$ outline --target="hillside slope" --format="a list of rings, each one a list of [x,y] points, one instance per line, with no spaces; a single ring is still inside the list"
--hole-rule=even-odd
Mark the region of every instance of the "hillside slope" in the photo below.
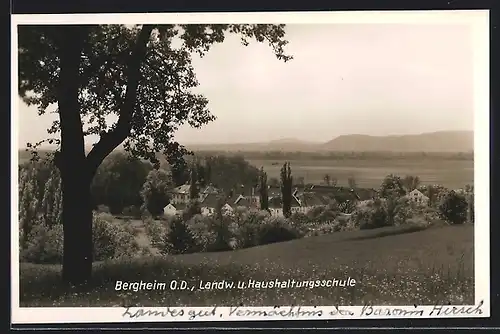
[[[340,136],[324,144],[322,148],[333,151],[384,151],[407,152],[466,152],[473,151],[474,147],[474,133],[471,131],[442,131],[440,132],[426,133],[415,135],[374,136],[362,135],[346,135]]]

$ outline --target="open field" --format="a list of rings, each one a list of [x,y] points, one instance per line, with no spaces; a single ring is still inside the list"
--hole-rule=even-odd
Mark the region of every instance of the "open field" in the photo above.
[[[447,226],[435,227],[422,231],[387,236],[392,228],[337,233],[228,252],[191,254],[162,257],[156,256],[142,257],[130,260],[117,260],[95,264],[93,281],[87,288],[70,288],[61,286],[58,275],[61,269],[60,265],[38,265],[21,263],[20,306],[171,306],[246,305],[347,305],[369,303],[391,305],[449,303],[473,303],[474,293],[473,270],[473,225],[466,224],[462,226]],[[333,287],[274,289],[262,289],[202,290],[197,288],[200,281],[235,281],[289,279],[302,280],[345,279],[349,277],[356,279],[356,286],[348,288]],[[165,290],[160,291],[116,292],[114,286],[116,281],[155,281],[168,282],[173,279],[187,281],[195,290],[178,291]]]
[[[365,188],[375,188],[379,187],[384,177],[389,174],[419,176],[423,184],[438,184],[451,189],[461,188],[468,184],[474,184],[474,162],[470,160],[424,159],[368,159],[364,160],[356,159],[322,160],[290,160],[293,177],[304,177],[306,183],[321,183],[326,173],[338,180],[338,185],[347,185],[348,178],[353,176],[357,182],[358,186]],[[259,167],[263,166],[269,177],[279,178],[280,169],[285,160],[248,159],[251,164]]]
[[[333,178],[338,179],[338,185],[347,185],[348,177],[354,177],[359,187],[368,188],[375,188],[379,187],[384,177],[390,173],[402,176],[408,175],[419,176],[423,184],[438,184],[451,189],[461,188],[468,184],[474,184],[474,160],[462,158],[455,158],[445,155],[430,155],[426,157],[418,156],[408,156],[400,158],[389,156],[385,159],[383,155],[377,156],[371,156],[363,159],[344,157],[336,159],[323,157],[317,159],[305,157],[285,160],[283,159],[265,158],[262,152],[258,154],[254,153],[242,154],[251,164],[259,168],[263,166],[269,178],[279,178],[280,169],[285,161],[290,161],[294,178],[304,177],[306,183],[318,184],[323,182],[325,174],[329,174]],[[19,150],[19,164],[29,161],[30,156],[28,152]],[[47,155],[47,151],[40,151],[41,156]]]

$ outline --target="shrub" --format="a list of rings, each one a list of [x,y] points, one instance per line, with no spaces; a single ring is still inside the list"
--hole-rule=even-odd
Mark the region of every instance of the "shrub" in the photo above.
[[[233,249],[232,244],[233,237],[232,228],[232,223],[230,217],[219,215],[221,216],[216,216],[210,221],[212,230],[215,234],[216,238],[215,242],[206,249],[209,251],[224,251]]]
[[[341,225],[337,222],[333,222],[335,223],[323,223],[312,229],[308,232],[307,236],[318,236],[327,234],[331,234],[337,232],[341,230]]]
[[[279,217],[269,217],[259,226],[257,234],[257,244],[262,245],[292,240],[299,238],[301,235],[300,231],[293,226],[288,219],[286,219]]]
[[[197,215],[201,214],[201,208],[200,203],[196,200],[191,200],[188,204],[185,210],[183,211],[182,216],[183,220],[186,221]]]
[[[215,233],[212,228],[213,222],[213,217],[203,216],[198,214],[193,217],[186,223],[187,229],[193,238],[194,244],[197,251],[201,251],[205,252],[211,248],[216,242],[217,237]]]
[[[137,254],[140,248],[136,241],[133,232],[128,229],[125,224],[119,224],[108,219],[110,215],[104,214],[94,214],[93,221],[93,255],[94,261],[98,261],[122,257],[129,257]]]
[[[352,231],[357,229],[354,223],[352,218],[352,214],[341,214],[340,216],[339,214],[335,220],[335,223],[337,227],[334,229],[338,229],[338,231]]]
[[[338,212],[337,211],[329,210],[326,207],[325,210],[319,215],[318,220],[321,222],[329,222],[333,221],[337,218],[338,214]]]
[[[269,213],[264,211],[260,211],[236,210],[233,218],[233,222],[230,226],[230,229],[234,238],[234,248],[246,248],[255,246],[259,245],[259,229],[264,220],[270,217]]]
[[[145,230],[146,234],[148,237],[152,246],[158,249],[163,248],[163,242],[164,237],[167,233],[169,222],[168,218],[164,220],[160,221],[153,220],[150,216],[143,218],[143,223]]]
[[[44,224],[38,224],[33,227],[28,236],[28,239],[26,243],[26,248],[22,250],[20,256],[22,261],[43,264],[53,264],[62,262],[63,250],[63,228],[60,224],[50,227]]]
[[[93,219],[93,260],[98,261],[126,256],[132,256],[138,252],[139,248],[133,234],[128,230],[126,226],[109,221],[109,215],[105,214],[94,214]],[[63,256],[63,225],[59,224],[51,226],[44,224],[36,224],[32,229],[26,240],[26,247],[20,252],[21,261],[52,264],[61,263]]]
[[[385,201],[378,199],[371,201],[365,205],[361,207],[359,207],[353,212],[352,217],[356,226],[360,229],[370,229],[388,226],[388,220],[387,211],[385,207]]]
[[[455,192],[456,191],[450,191],[443,197],[441,202],[439,206],[439,211],[441,216],[447,221],[452,224],[462,224],[466,222],[467,218],[467,214],[468,204],[464,196]]]
[[[159,249],[160,253],[164,254],[178,254],[191,253],[199,251],[199,247],[196,241],[195,237],[181,217],[177,216],[169,221],[168,229],[166,229],[161,242]]]
[[[313,208],[307,213],[307,215],[311,220],[317,220],[320,215],[322,214],[325,209],[325,206],[317,206]]]
[[[227,217],[220,217],[196,215],[190,220],[187,223],[188,228],[195,240],[197,246],[197,250],[206,252],[230,250],[231,233],[229,228],[230,222]]]

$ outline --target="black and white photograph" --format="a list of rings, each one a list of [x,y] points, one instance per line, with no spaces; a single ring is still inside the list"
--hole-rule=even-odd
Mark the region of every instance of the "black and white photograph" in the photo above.
[[[447,11],[119,14],[70,15],[12,15],[12,201],[12,321],[16,323],[48,323],[142,321],[189,321],[467,317],[489,317],[489,19],[487,11]]]

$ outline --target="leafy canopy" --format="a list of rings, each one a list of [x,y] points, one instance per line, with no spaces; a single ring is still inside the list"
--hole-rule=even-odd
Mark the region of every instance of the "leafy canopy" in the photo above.
[[[107,25],[77,26],[78,32],[74,37],[83,39],[79,71],[79,98],[80,110],[75,110],[81,119],[84,136],[96,135],[104,142],[109,134],[125,129],[124,146],[126,151],[157,164],[155,153],[161,152],[174,161],[188,152],[174,140],[173,134],[183,123],[198,128],[215,119],[207,107],[208,100],[202,95],[194,93],[193,88],[199,86],[192,63],[192,54],[196,53],[202,57],[209,51],[212,45],[223,42],[228,33],[238,34],[243,44],[248,45],[250,40],[268,43],[279,60],[287,61],[293,58],[283,51],[286,44],[284,25],[269,25],[231,24],[196,25]],[[66,26],[20,26],[18,46],[19,72],[19,95],[27,105],[37,105],[39,115],[45,114],[51,105],[57,106],[60,68],[61,43]],[[133,73],[132,66],[138,62],[140,74],[131,112],[127,112],[126,105],[129,101],[126,88],[135,89],[130,83]],[[48,130],[50,137],[30,147],[36,147],[44,142],[60,144],[61,123],[57,119]],[[141,47],[141,40],[145,45],[144,57],[133,60],[134,52]],[[110,119],[117,119],[110,125]]]

